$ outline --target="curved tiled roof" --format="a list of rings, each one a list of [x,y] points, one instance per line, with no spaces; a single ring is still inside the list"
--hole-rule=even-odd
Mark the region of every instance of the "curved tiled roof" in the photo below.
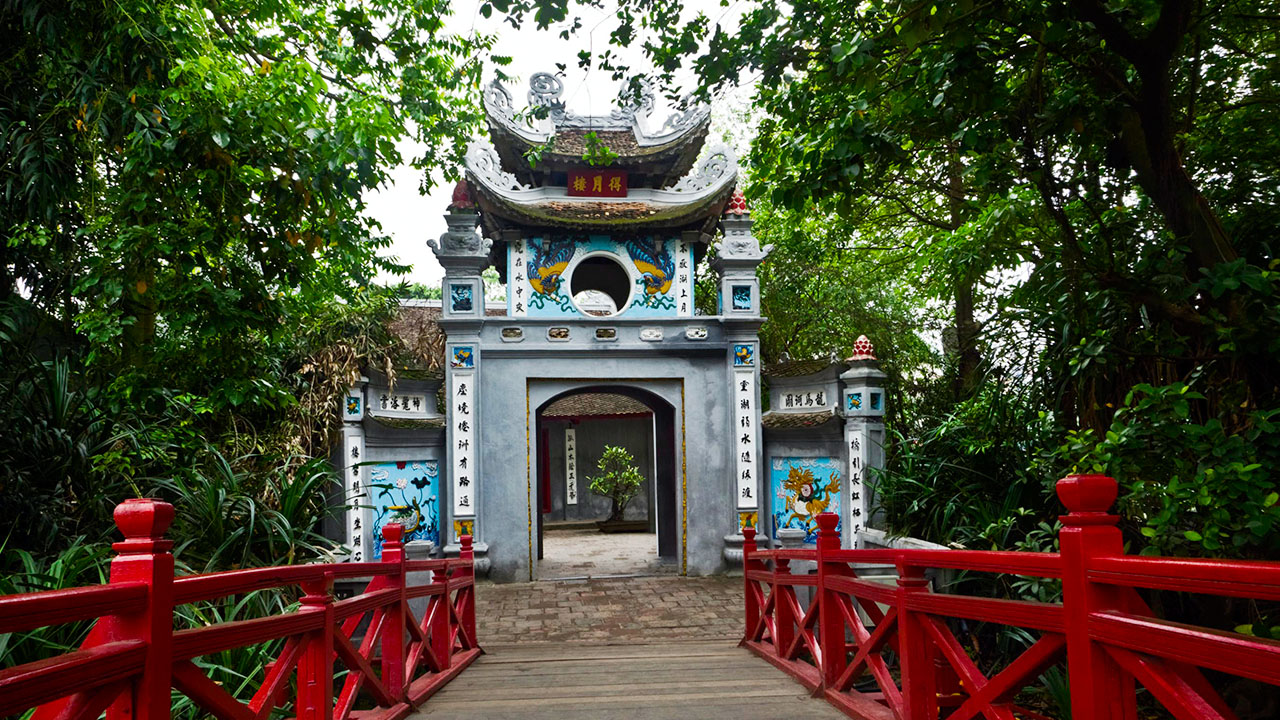
[[[396,372],[409,376],[444,377],[445,334],[438,324],[442,311],[438,301],[402,301],[399,310],[388,326],[392,334],[400,340],[408,357],[397,360]],[[505,307],[487,307],[485,315],[490,316],[501,316],[506,314]]]
[[[761,425],[767,429],[811,428],[821,426],[837,418],[834,409],[809,413],[795,413],[769,412],[764,414],[761,419]]]
[[[542,412],[544,417],[577,417],[647,415],[652,412],[649,407],[634,399],[623,395],[600,393],[580,393],[555,401]]]
[[[830,359],[825,359],[801,360],[782,362],[764,369],[764,375],[768,377],[800,377],[815,374],[835,364]]]

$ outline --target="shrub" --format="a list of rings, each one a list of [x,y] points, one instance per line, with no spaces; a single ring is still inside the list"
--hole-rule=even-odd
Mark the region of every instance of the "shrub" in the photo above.
[[[633,457],[625,448],[607,445],[597,465],[598,474],[589,479],[591,492],[610,498],[612,504],[609,521],[621,520],[627,504],[639,493],[643,478],[635,464]]]

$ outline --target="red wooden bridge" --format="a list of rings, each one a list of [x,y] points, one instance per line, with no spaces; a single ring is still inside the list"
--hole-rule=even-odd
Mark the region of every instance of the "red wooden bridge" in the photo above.
[[[1019,706],[1020,693],[1054,665],[1065,664],[1075,719],[1132,720],[1147,716],[1203,720],[1237,718],[1219,690],[1238,678],[1280,686],[1280,643],[1214,628],[1187,626],[1159,619],[1139,590],[1162,590],[1273,602],[1280,601],[1280,564],[1126,556],[1111,508],[1116,496],[1116,482],[1103,476],[1071,476],[1058,482],[1058,495],[1066,506],[1059,553],[840,549],[835,515],[821,515],[819,541],[814,550],[757,550],[750,530],[745,547],[745,648],[799,680],[802,689],[750,667],[746,654],[729,645],[507,647],[484,657],[475,671],[462,673],[480,657],[469,537],[459,559],[410,561],[404,557],[399,526],[388,525],[382,562],[303,565],[176,577],[166,532],[173,508],[153,500],[128,500],[115,510],[121,534],[108,585],[0,597],[0,635],[84,620],[96,621],[79,650],[0,670],[0,715],[79,719],[168,718],[174,690],[190,699],[207,715],[226,720],[257,720],[280,714],[317,720],[402,718],[414,713],[479,717],[722,717],[733,717],[824,716],[809,694],[851,717],[879,720],[1045,718],[1045,711]],[[298,608],[278,615],[174,630],[174,607],[291,585],[301,590]],[[939,569],[1061,580],[1062,603],[1040,603],[958,595],[935,590],[928,576]],[[276,660],[259,669],[256,685],[242,697],[212,680],[196,661],[203,656],[274,640],[283,642]],[[1023,628],[1033,639],[1015,661],[992,669],[955,635],[961,621]],[[570,672],[596,674],[578,686],[621,688],[614,698],[584,697],[576,708],[557,690]],[[369,578],[363,593],[335,601],[334,580]],[[891,586],[858,576],[867,566],[893,566],[899,579]],[[734,704],[710,689],[731,682],[741,696]],[[427,600],[420,617],[408,601]],[[431,698],[461,672],[463,679]],[[1139,688],[1146,689],[1140,716]],[[430,582],[412,582],[427,572]]]

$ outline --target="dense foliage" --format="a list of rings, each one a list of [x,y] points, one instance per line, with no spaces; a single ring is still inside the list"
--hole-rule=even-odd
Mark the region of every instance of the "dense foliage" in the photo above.
[[[1124,484],[1121,506],[1135,551],[1270,557],[1280,551],[1280,505],[1272,488],[1280,455],[1280,304],[1275,239],[1280,221],[1279,99],[1274,94],[1280,26],[1275,2],[1174,0],[847,3],[830,0],[760,1],[707,14],[675,0],[621,3],[613,45],[640,47],[666,82],[691,71],[704,97],[735,84],[755,80],[759,131],[749,156],[750,187],[762,235],[778,246],[763,275],[765,356],[813,356],[848,347],[861,331],[875,339],[898,386],[894,426],[899,435],[881,499],[896,529],[944,542],[1010,547],[1040,538],[1056,512],[1051,480],[1070,470],[1111,473]],[[610,48],[581,61],[639,81]],[[559,2],[495,2],[497,8],[547,15]],[[942,340],[939,355],[917,341],[922,331]]]
[[[479,116],[474,103],[489,37],[457,37],[442,29],[449,6],[432,2],[185,2],[142,0],[120,3],[7,1],[0,10],[0,163],[5,200],[0,206],[0,301],[4,307],[0,411],[7,428],[1,510],[15,521],[9,546],[52,552],[83,534],[94,540],[109,527],[109,506],[125,496],[147,491],[182,497],[196,478],[236,478],[236,489],[218,489],[219,504],[241,494],[269,510],[285,512],[280,494],[311,473],[306,459],[327,454],[334,397],[348,386],[362,363],[390,369],[395,348],[384,326],[393,305],[390,293],[366,287],[373,274],[400,268],[379,253],[389,245],[362,199],[400,162],[411,161],[424,170],[453,169]],[[285,562],[292,554],[271,546],[260,557],[219,558],[204,550],[199,563]],[[422,157],[401,158],[396,143],[409,138],[421,144]],[[237,523],[238,511],[224,507],[225,522]]]
[[[337,399],[367,366],[391,375],[424,359],[392,337],[396,290],[369,286],[376,273],[402,270],[382,254],[389,244],[363,202],[397,164],[413,161],[429,183],[432,170],[452,172],[479,117],[475,104],[482,68],[490,38],[454,36],[443,29],[449,5],[425,0],[348,2],[127,0],[120,2],[5,0],[0,6],[0,323],[0,512],[0,594],[101,582],[112,534],[111,509],[122,499],[141,494],[163,497],[177,506],[171,536],[180,572],[201,572],[329,557],[336,547],[320,533],[333,483],[326,457],[337,421]],[[178,625],[193,627],[282,611],[296,600],[286,589],[179,607]],[[80,623],[0,637],[0,667],[75,648],[88,627]],[[278,641],[201,658],[212,679],[231,690],[243,689],[279,651]],[[191,701],[178,697],[173,712],[182,718],[199,715]],[[410,139],[423,156],[403,159],[396,144]]]

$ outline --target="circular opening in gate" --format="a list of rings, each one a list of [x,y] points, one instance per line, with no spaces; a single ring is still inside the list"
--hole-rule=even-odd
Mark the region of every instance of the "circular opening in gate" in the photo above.
[[[626,309],[633,289],[631,276],[618,260],[607,254],[599,254],[585,257],[573,269],[570,280],[570,291],[575,306],[584,314],[595,316],[610,316],[618,314]]]

